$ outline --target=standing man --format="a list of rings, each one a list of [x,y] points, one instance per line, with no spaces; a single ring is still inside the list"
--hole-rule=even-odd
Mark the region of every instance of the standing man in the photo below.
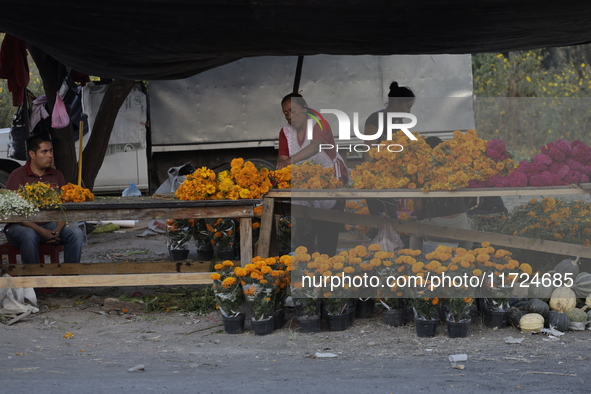
[[[26,222],[10,223],[5,226],[5,231],[8,242],[19,249],[21,254],[21,261],[25,264],[35,264],[39,262],[39,254],[38,247],[40,243],[55,244],[64,244],[64,263],[80,262],[83,239],[82,230],[76,226],[68,227],[66,222]],[[34,135],[26,140],[27,153],[29,157],[24,166],[13,171],[10,175],[6,187],[10,190],[18,190],[21,185],[42,182],[50,184],[55,187],[60,187],[66,184],[65,178],[61,172],[53,167],[53,148],[50,139],[41,135]]]

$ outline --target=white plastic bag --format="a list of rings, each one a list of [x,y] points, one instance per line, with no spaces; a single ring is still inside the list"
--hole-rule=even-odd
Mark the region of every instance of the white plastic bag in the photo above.
[[[382,225],[376,237],[372,240],[372,244],[378,244],[381,251],[393,252],[404,247],[404,245],[398,234],[393,228],[389,220],[384,220]]]

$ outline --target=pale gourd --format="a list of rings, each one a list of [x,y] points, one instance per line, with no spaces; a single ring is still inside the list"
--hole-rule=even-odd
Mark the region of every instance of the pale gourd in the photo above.
[[[586,298],[585,302],[585,306],[581,308],[583,309],[582,310],[586,311],[586,310],[591,308],[591,294]]]
[[[552,296],[549,303],[550,309],[558,311],[563,313],[570,309],[574,308],[576,305],[576,296],[574,292],[570,288],[566,287],[559,287],[553,291]]]
[[[521,317],[519,324],[520,328],[523,332],[540,332],[544,327],[544,317],[537,313],[529,313]]]

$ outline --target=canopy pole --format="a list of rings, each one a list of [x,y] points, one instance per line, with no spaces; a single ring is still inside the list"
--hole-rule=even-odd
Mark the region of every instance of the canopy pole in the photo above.
[[[82,119],[79,124],[79,152],[78,173],[78,180],[77,185],[81,187],[82,181],[82,170],[83,148],[83,140],[84,122]]]
[[[301,77],[304,56],[298,56],[298,58],[295,75],[294,80],[293,94],[294,93],[298,93]]]

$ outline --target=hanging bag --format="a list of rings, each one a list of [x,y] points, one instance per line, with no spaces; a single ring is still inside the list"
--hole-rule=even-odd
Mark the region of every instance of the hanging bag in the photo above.
[[[70,123],[70,119],[67,112],[66,107],[63,101],[59,95],[59,93],[56,93],[56,98],[52,114],[52,128],[57,129],[61,129],[67,127]]]

